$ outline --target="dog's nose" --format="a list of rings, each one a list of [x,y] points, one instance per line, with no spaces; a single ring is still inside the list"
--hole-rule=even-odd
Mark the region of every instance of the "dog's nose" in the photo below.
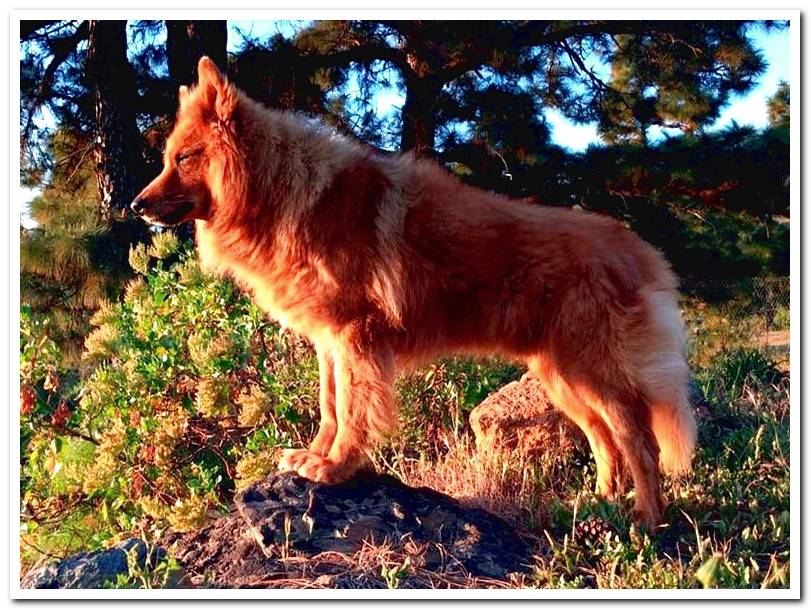
[[[140,216],[145,212],[145,206],[143,201],[137,198],[131,203],[130,208],[135,215]]]

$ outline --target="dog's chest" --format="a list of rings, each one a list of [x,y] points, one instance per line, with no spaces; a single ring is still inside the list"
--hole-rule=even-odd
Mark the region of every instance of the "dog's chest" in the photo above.
[[[321,333],[326,326],[330,326],[330,306],[335,294],[335,281],[325,267],[316,260],[297,258],[278,254],[254,258],[224,247],[213,233],[198,231],[198,246],[202,260],[217,260],[217,265],[208,264],[204,266],[215,268],[232,276],[242,288],[251,294],[255,303],[283,326],[311,338]]]
[[[235,264],[233,271],[235,277],[251,294],[256,304],[282,325],[308,337],[313,337],[321,333],[325,326],[330,326],[330,304],[324,284],[320,279],[317,272],[307,266],[290,263],[269,266],[260,272]]]

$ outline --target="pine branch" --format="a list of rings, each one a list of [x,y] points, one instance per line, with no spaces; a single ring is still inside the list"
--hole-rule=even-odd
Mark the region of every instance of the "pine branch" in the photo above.
[[[52,90],[53,84],[57,71],[68,58],[76,49],[79,43],[88,37],[88,21],[82,21],[72,35],[59,39],[58,44],[51,45],[56,48],[50,63],[47,67],[37,88],[34,98],[28,106],[26,124],[22,132],[22,138],[24,142],[28,140],[33,123],[33,116],[38,109],[48,98]]]
[[[609,91],[621,95],[625,94],[608,85],[601,79],[590,69],[586,65],[582,57],[577,53],[572,48],[566,41],[562,41],[557,44],[564,50],[574,66],[581,72],[585,74],[596,88],[601,91]]]
[[[50,28],[45,32],[40,32],[41,29],[51,25],[61,23],[60,21],[48,20],[20,20],[20,39],[22,43],[36,38],[44,38],[52,34],[53,32]]]
[[[351,63],[370,64],[376,61],[388,62],[399,68],[405,76],[414,72],[408,63],[406,54],[399,49],[375,42],[365,41],[352,37],[348,41],[355,46],[339,51],[324,54],[316,53],[303,55],[302,60],[305,66],[310,69],[345,66]]]
[[[524,23],[516,30],[512,32],[505,30],[499,41],[492,41],[471,51],[466,57],[447,65],[442,72],[442,82],[449,82],[460,76],[485,64],[495,48],[507,48],[518,49],[566,43],[570,39],[602,35],[615,36],[620,34],[643,33],[655,31],[671,31],[679,28],[674,25],[661,26],[661,22],[629,21],[598,21],[575,25],[553,30],[549,30],[549,22],[530,21]]]

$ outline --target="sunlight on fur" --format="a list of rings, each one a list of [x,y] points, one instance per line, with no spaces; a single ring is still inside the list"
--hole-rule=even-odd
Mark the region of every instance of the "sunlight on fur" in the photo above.
[[[525,363],[555,404],[585,432],[596,460],[599,492],[611,499],[618,494],[616,482],[625,462],[636,487],[634,514],[638,523],[654,527],[663,516],[660,473],[688,470],[695,444],[695,424],[687,399],[687,368],[684,358],[682,325],[676,305],[677,279],[660,253],[615,220],[579,211],[534,205],[466,186],[433,162],[404,155],[384,156],[297,115],[271,110],[252,100],[227,81],[210,59],[202,58],[197,87],[181,90],[178,118],[166,146],[164,171],[138,195],[136,209],[150,222],[167,225],[195,219],[200,262],[208,269],[231,275],[268,314],[314,343],[321,368],[321,428],[308,449],[287,451],[279,466],[317,481],[334,484],[351,476],[398,420],[393,384],[397,372],[447,354],[498,354]]]

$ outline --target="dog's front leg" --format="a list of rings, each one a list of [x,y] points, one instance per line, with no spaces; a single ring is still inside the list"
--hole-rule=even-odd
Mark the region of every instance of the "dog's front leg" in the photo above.
[[[319,393],[320,415],[320,427],[309,447],[309,451],[324,456],[328,455],[336,435],[337,427],[335,397],[335,367],[332,347],[316,344],[319,367],[320,384]]]
[[[395,425],[396,411],[393,390],[393,382],[395,371],[395,360],[393,350],[384,342],[375,342],[353,329],[342,334],[331,353],[334,371],[335,411],[337,422],[334,439],[326,456],[312,451],[288,452],[279,467],[294,470],[304,477],[320,482],[335,483],[345,480],[355,472],[365,459],[367,451]]]
[[[306,454],[311,453],[326,457],[329,453],[337,432],[337,424],[335,408],[335,370],[332,344],[317,341],[315,346],[319,365],[319,393],[320,423],[318,431],[307,449],[292,449],[286,450],[279,465],[279,470],[295,470],[308,459]]]

